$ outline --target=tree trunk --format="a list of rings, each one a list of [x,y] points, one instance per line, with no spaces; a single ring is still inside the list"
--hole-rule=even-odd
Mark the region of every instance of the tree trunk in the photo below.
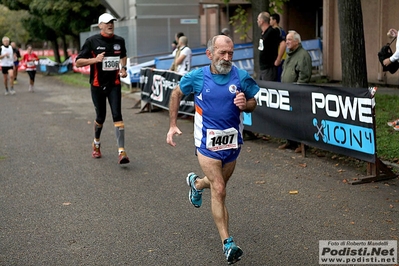
[[[367,75],[367,69],[365,47],[361,1],[362,0],[338,0],[339,25],[340,31],[341,56],[342,74],[342,85],[345,87],[364,88],[368,88]]]
[[[261,37],[261,31],[258,26],[257,21],[258,16],[261,12],[270,10],[269,9],[269,0],[253,0],[251,1],[252,5],[252,10],[253,40],[253,44],[254,66],[254,72],[253,76],[255,79],[258,78],[259,74],[259,50],[258,50],[260,35]]]
[[[63,48],[64,56],[63,63],[68,57],[68,46],[65,35],[62,35],[61,37],[63,44]]]
[[[52,45],[54,53],[55,62],[60,63],[61,63],[59,51],[59,46],[57,40],[51,40]]]

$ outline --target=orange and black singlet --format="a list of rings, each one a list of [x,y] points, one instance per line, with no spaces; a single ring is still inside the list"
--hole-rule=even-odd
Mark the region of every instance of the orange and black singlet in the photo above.
[[[115,35],[111,37],[107,37],[100,34],[96,34],[86,39],[84,44],[76,59],[83,58],[95,58],[99,54],[105,52],[104,58],[102,62],[90,65],[90,82],[93,86],[106,87],[113,87],[120,84],[119,67],[120,59],[126,57],[126,50],[125,41],[122,37]]]

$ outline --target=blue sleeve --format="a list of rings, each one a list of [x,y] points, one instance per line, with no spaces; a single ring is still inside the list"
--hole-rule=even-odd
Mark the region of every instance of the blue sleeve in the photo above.
[[[179,83],[180,88],[183,94],[188,95],[191,93],[195,93],[194,94],[198,93],[202,90],[203,84],[203,72],[202,68],[198,68],[187,73],[183,76]]]
[[[282,40],[286,41],[286,34],[285,30],[281,29],[282,34],[281,35]]]
[[[242,90],[244,93],[247,99],[253,98],[258,92],[260,88],[253,78],[250,76],[249,75],[247,71],[240,69],[239,70],[239,74]]]

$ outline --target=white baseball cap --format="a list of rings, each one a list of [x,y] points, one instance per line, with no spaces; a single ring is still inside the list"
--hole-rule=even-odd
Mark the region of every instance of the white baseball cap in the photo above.
[[[108,13],[105,13],[101,15],[98,20],[98,24],[103,23],[108,23],[112,21],[113,20],[117,21],[115,20],[117,20],[115,17]]]

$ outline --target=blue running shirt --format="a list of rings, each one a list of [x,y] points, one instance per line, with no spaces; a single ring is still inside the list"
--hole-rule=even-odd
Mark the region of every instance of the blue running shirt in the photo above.
[[[253,98],[259,90],[259,87],[253,79],[249,76],[247,72],[234,66],[228,74],[212,74],[210,71],[210,65],[202,68],[196,69],[188,73],[181,79],[179,84],[182,92],[186,95],[194,92],[195,111],[194,132],[195,146],[208,149],[213,151],[231,149],[237,149],[243,142],[242,136],[243,126],[243,116],[239,109],[233,102],[236,95],[236,91],[243,92],[247,99]]]

